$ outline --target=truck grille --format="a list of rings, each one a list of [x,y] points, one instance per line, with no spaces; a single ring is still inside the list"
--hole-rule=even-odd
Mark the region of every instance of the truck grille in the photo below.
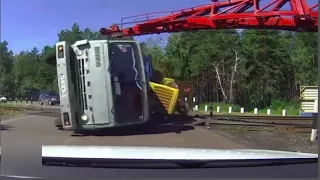
[[[77,75],[78,73],[77,80],[77,95],[78,101],[80,105],[80,106],[83,110],[87,110],[88,109],[87,100],[86,95],[87,97],[86,86],[86,74],[85,70],[84,65],[88,60],[87,58],[85,59],[82,58],[77,60]]]
[[[172,114],[174,112],[176,103],[177,101],[179,90],[174,88],[159,84],[155,83],[149,82],[150,86],[155,93],[158,98],[163,106],[164,106],[168,114]]]

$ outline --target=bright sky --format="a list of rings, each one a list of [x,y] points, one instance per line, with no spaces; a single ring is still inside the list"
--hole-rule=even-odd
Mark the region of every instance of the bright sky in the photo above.
[[[87,27],[97,31],[102,27],[109,27],[111,24],[120,22],[120,18],[146,13],[173,10],[211,3],[211,0],[116,0],[51,0],[1,0],[1,40],[6,40],[9,44],[9,48],[13,50],[13,52],[17,53],[22,50],[30,49],[36,47],[41,49],[46,45],[54,45],[57,40],[57,34],[63,29],[70,29],[73,23],[78,23],[82,29]],[[142,36],[136,39],[144,40],[151,36]],[[315,3],[317,0],[307,0],[310,5]]]

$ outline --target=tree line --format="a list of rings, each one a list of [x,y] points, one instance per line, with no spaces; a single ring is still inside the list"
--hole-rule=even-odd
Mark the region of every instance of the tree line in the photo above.
[[[248,108],[269,106],[273,100],[289,101],[298,98],[300,85],[317,85],[318,68],[317,70],[318,59],[317,46],[318,48],[317,33],[276,31],[277,30],[227,30],[209,31],[202,31],[184,32],[171,34],[164,46],[161,38],[154,38],[140,43],[143,55],[152,55],[152,66],[168,77],[172,77],[193,83],[199,103],[218,102],[223,102],[231,104],[237,104]],[[0,94],[4,95],[23,96],[26,88],[35,88],[43,90],[57,90],[57,83],[56,68],[47,64],[45,60],[47,56],[55,52],[55,45],[47,45],[40,50],[36,48],[15,54],[10,50],[10,42],[2,41],[0,45]],[[105,39],[100,34],[87,28],[83,30],[75,23],[70,29],[63,30],[58,34],[57,41],[67,41],[71,43],[83,39]]]

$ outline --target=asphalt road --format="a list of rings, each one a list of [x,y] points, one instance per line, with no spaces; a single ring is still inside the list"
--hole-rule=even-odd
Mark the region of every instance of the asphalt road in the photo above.
[[[8,119],[1,121],[1,174],[18,175],[34,175],[36,167],[41,168],[41,145],[106,145],[110,146],[114,145],[121,146],[153,146],[176,147],[204,148],[233,149],[246,148],[244,145],[234,142],[223,136],[207,129],[202,126],[193,126],[195,119],[176,119],[173,124],[166,124],[156,125],[147,130],[130,129],[126,129],[94,134],[74,134],[71,132],[57,130],[54,126],[54,119],[59,117],[59,110],[56,106],[51,108],[36,112],[29,112],[28,115],[18,118]],[[201,118],[196,120],[201,120]]]

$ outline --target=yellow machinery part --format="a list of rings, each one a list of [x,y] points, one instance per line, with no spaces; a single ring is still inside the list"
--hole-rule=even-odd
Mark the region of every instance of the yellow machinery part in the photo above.
[[[166,85],[159,84],[151,82],[149,82],[149,84],[151,88],[155,93],[161,102],[161,103],[165,108],[168,114],[170,114],[174,113],[176,104],[178,99],[179,91],[178,89],[170,87]],[[167,84],[166,82],[163,83]],[[170,78],[165,78],[168,79]]]
[[[163,83],[165,84],[163,85],[169,86],[176,81],[174,80],[176,79],[168,78],[164,78]]]

